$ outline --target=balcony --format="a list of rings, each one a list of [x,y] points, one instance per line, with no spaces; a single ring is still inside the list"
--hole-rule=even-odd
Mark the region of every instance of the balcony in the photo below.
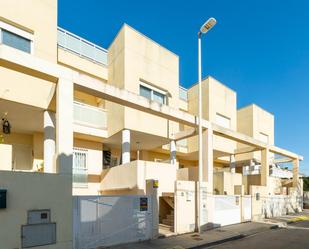
[[[107,135],[107,111],[104,109],[88,105],[83,103],[77,102],[75,100],[73,108],[73,113],[74,131],[79,133],[97,136],[100,137],[106,137]]]
[[[159,188],[158,189],[159,195],[163,193],[174,193],[174,183],[176,180],[178,164],[174,165],[167,163],[157,162],[137,160],[129,163],[102,170],[101,184],[100,188],[103,192],[107,191],[115,193],[122,191],[127,193],[142,194],[146,192],[146,180],[151,179],[158,180],[159,184]]]
[[[105,49],[94,44],[70,32],[58,27],[58,46],[64,49],[74,53],[95,63],[97,63],[103,65],[107,65],[108,61],[108,53]]]

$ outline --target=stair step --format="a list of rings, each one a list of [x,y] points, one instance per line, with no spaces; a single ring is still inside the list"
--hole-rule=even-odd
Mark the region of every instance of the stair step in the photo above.
[[[174,214],[169,214],[166,216],[167,218],[168,219],[174,220]]]
[[[174,221],[166,219],[163,219],[162,222],[164,225],[173,226],[174,225]]]

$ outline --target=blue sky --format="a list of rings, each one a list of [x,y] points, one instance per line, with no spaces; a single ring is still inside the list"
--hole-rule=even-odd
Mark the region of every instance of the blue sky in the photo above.
[[[197,33],[199,28],[204,21],[213,15],[217,20],[217,24],[203,39],[203,76],[211,75],[237,92],[238,102],[238,108],[253,103],[266,109],[275,115],[275,141],[276,145],[301,154],[305,157],[301,170],[309,175],[309,148],[308,144],[309,136],[309,1],[303,0],[288,1],[284,0],[261,0],[257,1],[237,0],[208,1],[204,0],[158,0],[154,1],[136,0],[111,1],[97,0],[58,0],[58,25],[97,44],[107,48],[122,25],[125,22],[180,56],[180,84],[186,87],[197,81]]]

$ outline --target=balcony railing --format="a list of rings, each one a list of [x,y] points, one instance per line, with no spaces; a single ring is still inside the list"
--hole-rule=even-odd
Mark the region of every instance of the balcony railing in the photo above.
[[[58,46],[77,54],[78,55],[82,57],[84,57],[96,63],[107,65],[107,54],[108,54],[107,50],[96,45],[78,36],[63,29],[58,27]]]
[[[180,140],[176,142],[176,146],[178,147],[185,148],[189,147],[188,146],[187,140],[188,141],[187,139],[182,139],[184,140]]]
[[[91,106],[83,103],[77,102],[75,100],[74,105],[74,112],[73,110],[74,118],[74,123],[77,124],[86,126],[99,129],[107,129],[107,111],[101,108]]]
[[[182,100],[187,101],[188,100],[187,89],[186,89],[183,87],[179,86],[179,98]]]

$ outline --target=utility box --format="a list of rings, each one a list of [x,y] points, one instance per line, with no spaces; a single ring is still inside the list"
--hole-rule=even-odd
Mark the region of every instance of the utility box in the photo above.
[[[3,189],[0,189],[0,209],[6,209],[7,205],[7,190]]]

